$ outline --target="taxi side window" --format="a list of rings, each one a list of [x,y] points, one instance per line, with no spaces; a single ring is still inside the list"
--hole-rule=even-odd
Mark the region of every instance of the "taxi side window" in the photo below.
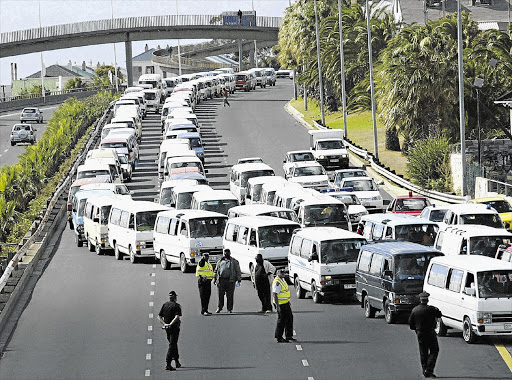
[[[383,261],[383,256],[379,254],[374,254],[371,261],[370,268],[370,274],[376,275],[380,275]]]
[[[297,236],[294,236],[292,241],[291,244],[291,251],[290,249],[291,254],[298,256],[300,256],[301,248],[302,243],[303,239],[302,237],[295,235]]]
[[[237,242],[242,244],[246,244],[248,232],[248,228],[243,226],[240,226],[238,234]]]
[[[120,222],[119,225],[124,228],[128,228],[128,224],[130,215],[129,212],[125,211],[124,210],[121,214]]]
[[[370,267],[370,263],[372,255],[372,253],[368,251],[362,251],[360,255],[357,269],[360,271],[364,272],[368,272]]]
[[[381,240],[383,235],[384,227],[383,225],[378,224],[374,226],[373,231],[373,240]]]
[[[169,231],[169,235],[175,236],[177,235],[177,231],[179,222],[179,219],[175,218],[174,217],[171,221]]]
[[[307,239],[304,239],[302,243],[300,254],[301,258],[308,259],[310,255],[312,245],[312,241]]]

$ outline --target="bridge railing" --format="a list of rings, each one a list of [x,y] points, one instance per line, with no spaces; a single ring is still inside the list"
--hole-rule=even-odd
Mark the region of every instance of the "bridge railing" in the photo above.
[[[4,44],[30,40],[34,40],[73,34],[91,33],[105,31],[121,31],[134,28],[154,28],[174,26],[192,26],[223,25],[222,17],[218,15],[164,15],[160,16],[129,17],[124,18],[97,20],[48,26],[40,28],[36,28],[0,33],[0,43]],[[256,27],[263,28],[279,28],[281,23],[281,17],[270,17],[258,16],[256,19]],[[241,26],[233,26],[233,28],[238,28]]]

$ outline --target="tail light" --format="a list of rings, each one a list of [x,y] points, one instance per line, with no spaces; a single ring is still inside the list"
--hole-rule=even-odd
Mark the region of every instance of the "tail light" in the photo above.
[[[409,191],[409,197],[412,197],[413,195],[412,191]]]

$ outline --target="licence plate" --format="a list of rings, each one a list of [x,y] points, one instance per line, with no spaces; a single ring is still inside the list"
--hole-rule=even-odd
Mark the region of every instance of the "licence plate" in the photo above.
[[[220,258],[220,256],[218,255],[213,255],[209,256],[210,261],[214,261],[216,263]]]
[[[344,289],[355,289],[356,287],[356,285],[354,284],[344,284]]]
[[[512,330],[512,323],[505,323],[504,325],[504,329],[508,330]]]
[[[331,162],[338,162],[341,160],[337,159],[331,159]]]

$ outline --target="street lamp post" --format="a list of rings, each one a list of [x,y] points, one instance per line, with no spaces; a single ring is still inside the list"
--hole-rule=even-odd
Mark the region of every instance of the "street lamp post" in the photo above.
[[[482,161],[481,137],[480,111],[479,108],[480,101],[479,98],[480,91],[483,86],[484,82],[484,80],[480,78],[476,77],[474,81],[473,86],[475,87],[477,96],[477,123],[478,145],[478,162],[481,167]]]
[[[178,62],[179,74],[181,77],[182,73],[181,58],[180,43],[180,39],[177,40],[178,46]],[[176,13],[177,19],[179,15],[178,10],[178,0],[176,0]]]
[[[465,148],[466,150],[465,137],[465,124],[464,101],[464,85],[463,62],[463,54],[462,31],[461,2],[461,0],[457,0],[457,17],[458,39],[458,64],[459,96],[459,113],[460,133],[461,155],[462,186],[461,191],[461,195],[464,196],[467,194],[466,163],[466,155]]]
[[[377,136],[376,115],[375,92],[374,86],[373,71],[373,65],[371,33],[370,12],[369,2],[370,1],[366,0],[366,7],[367,29],[368,40],[369,62],[370,85],[371,91],[372,118],[374,141],[374,147],[375,157],[378,161],[378,141]]]
[[[324,99],[323,84],[322,75],[321,62],[320,47],[319,32],[318,15],[317,6],[317,2],[318,1],[314,0],[315,21],[316,35],[317,55],[318,67],[319,78],[320,98],[321,118],[321,122],[325,127]]]
[[[46,96],[45,92],[44,83],[45,69],[43,59],[43,53],[41,50],[40,54],[41,64],[41,89],[43,101],[44,104],[45,102],[45,96]],[[38,2],[39,23],[40,30],[41,28],[42,30],[41,15],[41,7],[40,0]]]
[[[114,42],[113,46],[114,52],[114,74],[115,80],[116,92],[120,91],[119,90],[117,66],[117,58],[116,49],[116,45]],[[112,28],[114,27],[113,23],[114,23],[113,1],[114,0],[111,0],[111,14]]]
[[[339,22],[340,51],[341,78],[342,94],[342,107],[343,111],[344,133],[344,137],[347,138],[347,120],[346,99],[346,87],[345,78],[344,55],[343,33],[342,26],[343,26],[342,19],[342,13],[341,0],[338,0]]]

